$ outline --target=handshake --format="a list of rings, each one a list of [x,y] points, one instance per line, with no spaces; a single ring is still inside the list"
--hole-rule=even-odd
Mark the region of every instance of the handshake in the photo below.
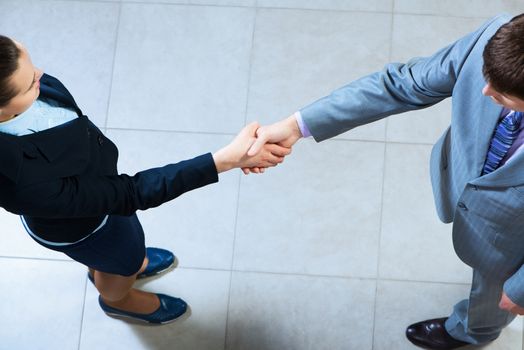
[[[244,174],[255,173],[263,173],[266,168],[275,166],[283,161],[285,156],[291,154],[291,148],[298,139],[302,137],[301,133],[294,115],[275,123],[267,126],[260,126],[256,121],[244,127],[231,143],[214,153],[213,156],[218,173],[224,172],[236,168],[241,168]]]

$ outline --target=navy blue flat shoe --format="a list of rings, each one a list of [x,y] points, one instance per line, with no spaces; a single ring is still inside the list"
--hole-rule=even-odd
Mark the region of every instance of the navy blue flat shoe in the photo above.
[[[173,253],[169,251],[164,249],[151,247],[146,247],[146,255],[148,259],[148,264],[145,270],[141,274],[137,275],[137,279],[139,279],[157,275],[169,269],[176,264],[176,258]],[[88,272],[88,277],[90,281],[94,284],[94,279],[92,275]]]
[[[109,316],[120,318],[129,319],[142,322],[154,324],[166,324],[176,320],[186,313],[188,309],[187,303],[181,299],[162,294],[156,294],[160,301],[160,305],[158,309],[152,313],[148,314],[140,314],[121,310],[111,307],[104,302],[99,295],[99,304],[103,311]]]
[[[153,276],[161,273],[167,270],[172,267],[175,263],[176,259],[173,253],[167,250],[159,248],[148,247],[146,250],[146,255],[148,259],[148,264],[143,272],[136,277],[141,278]]]

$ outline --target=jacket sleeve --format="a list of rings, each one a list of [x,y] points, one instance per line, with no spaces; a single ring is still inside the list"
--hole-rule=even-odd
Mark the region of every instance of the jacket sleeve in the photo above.
[[[4,208],[13,213],[37,217],[56,218],[88,217],[99,216],[108,214],[131,215],[137,210],[143,210],[158,206],[177,197],[186,192],[218,181],[218,175],[212,155],[209,153],[189,160],[139,172],[133,176],[126,175],[100,176],[76,176],[43,182],[16,189],[14,200],[3,204]]]
[[[300,110],[303,120],[317,142],[327,139],[359,126],[396,114],[411,110],[426,108],[446,98],[451,96],[458,75],[471,52],[486,29],[495,22],[508,21],[507,16],[498,16],[484,24],[482,27],[432,55],[424,58],[415,58],[405,63],[393,63],[386,65],[383,70],[369,75],[350,83]]]

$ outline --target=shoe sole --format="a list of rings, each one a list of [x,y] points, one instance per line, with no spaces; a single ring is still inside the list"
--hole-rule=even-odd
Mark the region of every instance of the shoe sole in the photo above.
[[[158,325],[164,325],[172,323],[176,321],[180,321],[181,322],[187,320],[191,315],[191,309],[188,304],[186,311],[181,315],[174,319],[158,323],[154,322],[150,322],[146,320],[126,315],[108,312],[104,311],[105,314],[111,317],[116,319],[120,319],[124,321],[128,321],[130,323],[135,323],[143,325],[149,325],[153,326]]]

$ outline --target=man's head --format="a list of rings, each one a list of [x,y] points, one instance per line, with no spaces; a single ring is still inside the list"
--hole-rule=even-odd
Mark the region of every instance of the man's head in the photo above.
[[[487,83],[483,90],[483,94],[490,97],[497,103],[507,108],[520,111],[524,111],[524,14],[521,14],[499,28],[495,34],[488,42],[483,53],[484,64],[483,69],[483,73]]]
[[[42,71],[33,66],[29,55],[26,49],[19,43],[9,38],[0,35],[0,122],[8,120],[28,109],[31,105],[39,96],[39,81],[42,75]]]

